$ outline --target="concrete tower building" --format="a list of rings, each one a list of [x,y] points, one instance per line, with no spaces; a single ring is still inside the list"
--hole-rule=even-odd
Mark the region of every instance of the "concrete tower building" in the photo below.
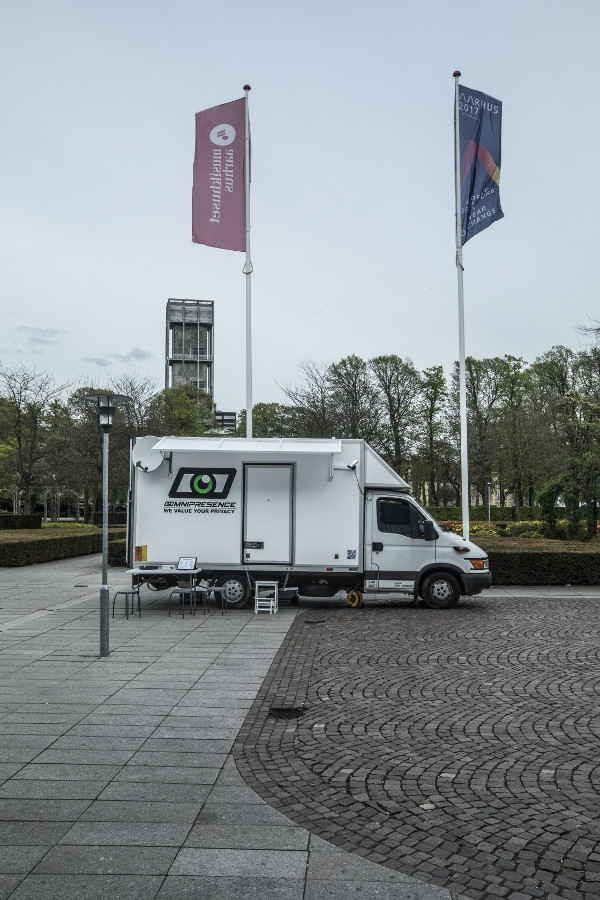
[[[169,299],[166,308],[165,388],[187,385],[197,386],[212,397],[214,392],[213,371],[213,352],[214,302],[208,301]]]

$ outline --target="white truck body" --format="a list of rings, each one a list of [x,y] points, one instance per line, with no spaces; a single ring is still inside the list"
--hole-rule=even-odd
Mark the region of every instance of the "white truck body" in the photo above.
[[[334,440],[147,437],[133,445],[128,544],[129,562],[157,567],[175,565],[180,557],[196,557],[206,577],[236,581],[243,587],[227,595],[232,606],[246,603],[256,578],[278,580],[283,587],[298,587],[300,593],[325,596],[343,588],[417,594],[427,576],[436,571],[447,571],[460,584],[460,593],[475,594],[491,583],[486,554],[474,545],[441,530],[411,496],[406,482],[363,440]]]

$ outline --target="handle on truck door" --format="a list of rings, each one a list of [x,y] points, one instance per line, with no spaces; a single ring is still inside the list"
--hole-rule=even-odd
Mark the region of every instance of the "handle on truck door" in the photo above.
[[[372,545],[372,551],[375,552],[379,552],[383,551],[384,547],[383,543],[381,542],[373,542]]]

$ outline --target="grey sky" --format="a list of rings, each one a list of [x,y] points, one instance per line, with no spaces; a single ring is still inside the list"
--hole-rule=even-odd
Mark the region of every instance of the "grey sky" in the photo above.
[[[191,189],[195,111],[240,97],[248,81],[253,145],[252,217],[254,402],[284,399],[277,385],[299,380],[298,362],[310,358],[324,364],[354,352],[366,358],[387,352],[411,357],[419,369],[442,362],[447,368],[457,356],[456,272],[454,264],[453,69],[462,70],[461,83],[503,100],[502,201],[505,218],[471,240],[464,249],[467,353],[478,356],[511,353],[531,361],[555,343],[579,346],[574,326],[598,313],[598,209],[600,205],[598,104],[600,7],[596,0],[504,0],[502,4],[331,0],[228,2],[36,2],[4,3],[0,41],[3,98],[0,281],[2,296],[1,362],[35,362],[63,380],[139,371],[153,376],[161,388],[164,370],[164,311],[167,297],[215,300],[215,397],[222,410],[244,407],[245,292],[242,254],[191,245]]]

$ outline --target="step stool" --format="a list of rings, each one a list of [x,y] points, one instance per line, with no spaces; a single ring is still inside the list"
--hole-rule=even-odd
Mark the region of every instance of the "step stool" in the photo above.
[[[269,614],[274,614],[278,612],[278,591],[279,585],[277,581],[255,581],[255,614],[262,611],[269,611]],[[264,591],[267,590],[273,592],[273,598],[264,598],[259,596],[260,590]]]

